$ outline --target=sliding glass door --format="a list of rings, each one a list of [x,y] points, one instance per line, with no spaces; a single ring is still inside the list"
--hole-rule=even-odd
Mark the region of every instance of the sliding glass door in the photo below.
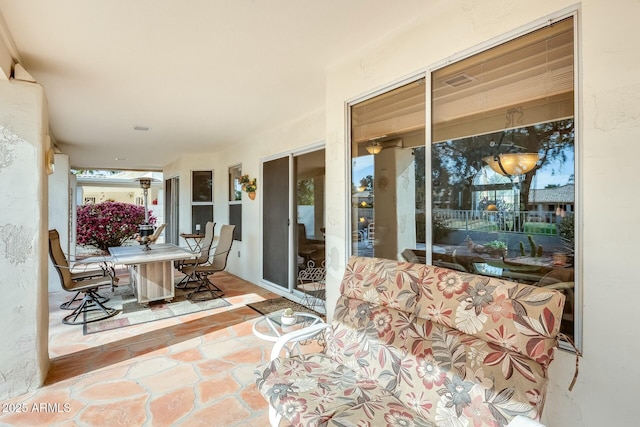
[[[263,280],[295,293],[304,298],[308,294],[307,289],[299,288],[297,278],[301,271],[310,267],[323,267],[325,256],[324,234],[325,226],[325,149],[320,149],[293,154],[263,162],[262,194],[263,206]]]
[[[263,163],[262,195],[263,207],[263,279],[275,285],[289,289],[290,279],[290,243],[289,230],[291,222],[290,216],[291,210],[290,199],[290,177],[289,168],[290,158],[287,156]]]

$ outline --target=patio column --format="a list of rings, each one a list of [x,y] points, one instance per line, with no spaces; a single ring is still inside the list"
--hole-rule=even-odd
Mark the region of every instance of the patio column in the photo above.
[[[0,300],[0,378],[0,401],[23,394],[41,386],[46,376],[49,365],[48,352],[48,303],[47,280],[48,251],[47,244],[48,212],[47,177],[45,169],[45,142],[48,125],[45,94],[42,87],[38,84],[0,78],[0,199],[4,203],[0,213],[0,282],[2,286],[2,296]]]

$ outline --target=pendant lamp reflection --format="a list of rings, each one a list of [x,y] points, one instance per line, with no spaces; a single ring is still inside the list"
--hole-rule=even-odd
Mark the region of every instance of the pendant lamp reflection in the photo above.
[[[525,174],[534,169],[539,159],[538,153],[504,153],[491,156],[487,156],[482,159],[495,172],[504,176],[512,176]]]
[[[366,147],[367,152],[370,154],[375,155],[380,153],[382,149],[382,147],[378,142],[372,141],[371,144]]]

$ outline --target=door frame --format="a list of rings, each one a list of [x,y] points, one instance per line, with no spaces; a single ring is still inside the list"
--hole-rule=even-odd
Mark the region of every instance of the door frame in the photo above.
[[[310,145],[286,152],[282,152],[269,156],[260,159],[260,182],[264,182],[264,163],[270,161],[280,159],[286,157],[289,159],[289,184],[288,235],[288,280],[289,284],[288,289],[282,286],[271,282],[263,277],[264,269],[262,252],[260,258],[260,283],[279,294],[285,293],[299,297],[303,294],[295,289],[297,274],[296,231],[297,227],[293,226],[297,224],[296,191],[295,157],[312,152],[326,149],[325,141],[321,141]],[[260,250],[264,251],[264,234],[263,221],[260,219]],[[264,195],[260,199],[259,213],[262,220],[264,213]],[[326,163],[326,150],[325,152],[325,165]]]

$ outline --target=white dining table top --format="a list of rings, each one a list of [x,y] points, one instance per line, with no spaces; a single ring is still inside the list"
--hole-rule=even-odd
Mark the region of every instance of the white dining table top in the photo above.
[[[123,264],[137,264],[188,259],[197,257],[199,254],[173,244],[167,243],[149,245],[150,250],[145,250],[145,245],[113,247],[109,247],[109,251],[116,263]]]

